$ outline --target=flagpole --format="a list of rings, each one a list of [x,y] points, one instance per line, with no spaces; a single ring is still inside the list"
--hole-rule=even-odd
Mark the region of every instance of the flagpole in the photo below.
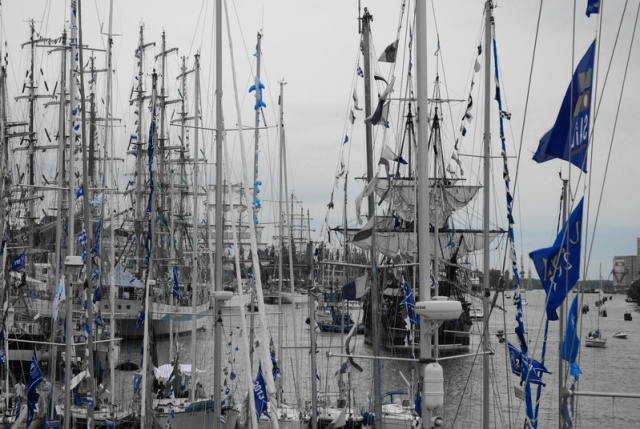
[[[558,410],[562,410],[562,403],[566,396],[564,392],[565,386],[564,381],[564,369],[562,360],[561,358],[558,367]],[[564,317],[565,299],[563,299],[559,309],[559,326],[558,333],[559,337],[558,346],[558,356],[562,356],[562,347],[564,331]],[[565,225],[567,221],[568,202],[567,199],[567,191],[568,179],[562,179],[563,183],[562,192],[562,224]],[[561,412],[558,412],[558,418],[559,428],[562,429],[564,420]],[[565,297],[568,289],[569,276],[565,276],[566,278],[565,284],[561,286],[565,288]],[[569,244],[569,240],[567,240],[567,247]]]

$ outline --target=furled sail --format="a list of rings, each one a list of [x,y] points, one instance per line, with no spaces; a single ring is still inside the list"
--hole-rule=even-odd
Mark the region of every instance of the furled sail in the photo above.
[[[469,185],[457,185],[447,184],[440,182],[438,187],[435,187],[436,181],[431,179],[429,188],[430,196],[430,219],[436,219],[436,214],[440,224],[444,225],[454,211],[463,208],[472,201],[481,187]],[[410,222],[415,221],[416,205],[416,190],[415,181],[411,179],[394,180],[389,190],[390,179],[378,178],[375,191],[378,197],[382,198],[391,205],[396,214],[405,221]],[[438,192],[433,191],[437,188]]]

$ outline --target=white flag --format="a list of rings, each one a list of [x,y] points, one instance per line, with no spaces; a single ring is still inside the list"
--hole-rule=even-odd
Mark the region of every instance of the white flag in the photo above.
[[[64,275],[61,275],[60,282],[55,295],[53,303],[53,319],[55,323],[58,313],[59,308],[62,302],[66,300],[65,286],[64,279]]]

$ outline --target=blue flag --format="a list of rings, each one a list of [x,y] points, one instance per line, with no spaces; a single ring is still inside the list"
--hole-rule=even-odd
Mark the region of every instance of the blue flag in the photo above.
[[[587,3],[586,15],[588,18],[592,14],[598,14],[599,12],[599,6],[600,0],[588,0]]]
[[[268,408],[268,398],[265,381],[262,373],[261,364],[259,364],[258,373],[255,381],[254,388],[254,393],[255,407],[258,420],[262,414],[263,414],[269,417]]]
[[[134,375],[134,382],[133,389],[134,395],[138,393],[140,391],[142,380],[142,374],[136,373]]]
[[[583,204],[583,198],[571,214],[551,247],[540,249],[530,253],[541,282],[548,296],[546,313],[549,320],[559,320],[556,310],[562,303],[568,294],[578,281],[580,274],[581,236]]]
[[[269,346],[272,365],[272,371],[273,379],[276,380],[277,376],[281,373],[280,369],[278,366],[276,358],[276,351],[274,345],[273,340],[271,337]]]
[[[14,259],[11,264],[9,270],[12,271],[18,271],[25,268],[27,263],[27,260],[26,251],[24,251]]]
[[[399,305],[406,305],[408,317],[412,325],[418,326],[420,325],[420,321],[418,317],[415,312],[415,300],[412,289],[407,281],[404,281],[403,288],[403,292],[405,296],[404,300]]]
[[[542,137],[536,152],[533,158],[536,162],[541,163],[552,159],[559,158],[570,162],[585,172],[587,171],[587,153],[589,138],[589,131],[593,66],[595,54],[595,39],[576,68],[574,75],[564,98],[553,128]]]
[[[516,375],[521,377],[522,380],[529,383],[545,385],[541,378],[543,373],[550,373],[543,364],[533,359],[528,357],[525,353],[521,353],[513,344],[508,343],[510,360],[512,372]]]
[[[7,361],[6,356],[6,349],[5,351],[4,345],[5,341],[4,330],[0,330],[0,364],[5,365],[6,365]]]
[[[562,359],[570,363],[570,375],[574,376],[575,381],[579,381],[579,376],[582,372],[577,362],[580,345],[580,341],[577,333],[578,303],[579,297],[577,294],[574,298],[567,317],[567,325],[564,338],[562,343],[561,354]]]
[[[35,351],[34,351],[31,364],[30,371],[30,375],[29,384],[27,392],[27,404],[28,408],[27,421],[27,428],[31,423],[36,406],[36,402],[39,396],[36,390],[37,386],[41,383],[43,379],[42,374],[40,369]]]
[[[136,329],[138,329],[142,327],[144,325],[145,313],[144,311],[140,311],[137,317],[136,322]]]
[[[366,282],[367,276],[365,275],[353,280],[348,282],[342,286],[342,300],[358,300],[364,296],[366,291]]]
[[[173,268],[173,277],[174,283],[172,292],[173,296],[175,296],[177,300],[180,300],[179,278],[178,266],[176,264]]]
[[[415,403],[414,407],[415,411],[418,415],[418,416],[422,417],[422,409],[421,388],[421,383],[419,382],[417,386],[417,388],[415,398]]]

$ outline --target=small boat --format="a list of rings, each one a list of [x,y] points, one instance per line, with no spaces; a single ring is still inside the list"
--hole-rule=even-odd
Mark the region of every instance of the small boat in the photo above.
[[[478,308],[474,307],[469,310],[469,315],[472,321],[473,320],[483,320],[483,312],[481,308]]]
[[[626,311],[624,315],[624,320],[627,321],[632,321],[632,316],[630,312],[628,311]]]
[[[627,333],[621,332],[616,332],[613,336],[614,338],[623,339],[627,339]]]
[[[606,339],[602,338],[602,335],[599,329],[594,330],[596,331],[589,332],[588,336],[586,337],[585,344],[586,347],[605,348],[606,346]]]

